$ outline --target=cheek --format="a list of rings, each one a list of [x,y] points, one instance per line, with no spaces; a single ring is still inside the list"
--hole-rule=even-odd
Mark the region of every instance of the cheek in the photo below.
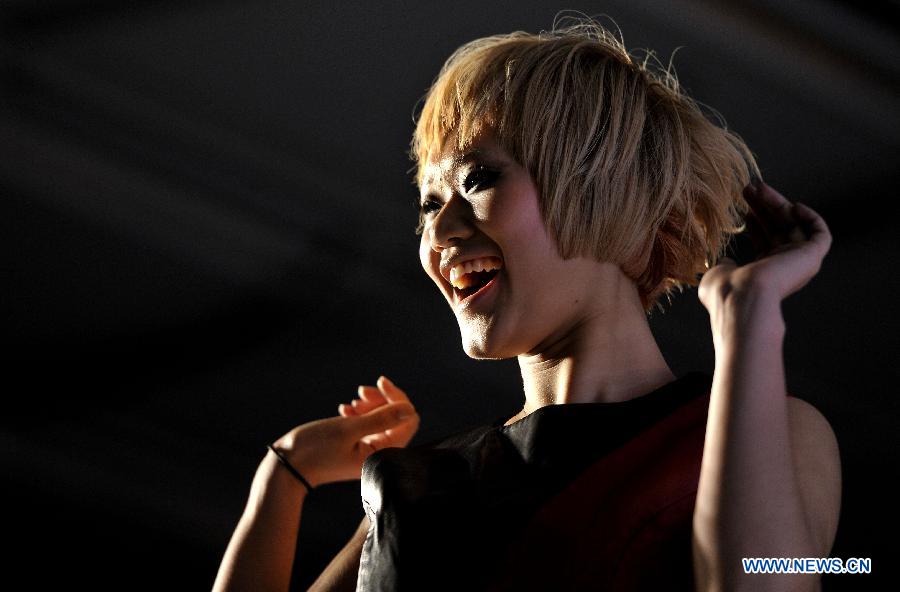
[[[506,214],[500,223],[501,233],[506,239],[507,246],[510,251],[508,255],[515,263],[524,264],[522,272],[526,275],[541,271],[544,266],[544,259],[556,254],[555,243],[548,233],[541,216],[536,194],[531,186],[524,186],[520,191],[512,194],[512,198],[502,205]]]
[[[545,230],[541,215],[538,197],[539,191],[531,178],[524,174],[519,174],[501,191],[497,193],[498,198],[491,205],[491,217],[504,225],[515,227],[520,233],[526,233],[531,236],[545,236]]]
[[[517,209],[520,213],[519,220],[519,224],[528,235],[534,239],[540,238],[542,244],[547,242],[548,236],[540,211],[536,194],[533,192],[529,192],[528,198],[520,200]]]

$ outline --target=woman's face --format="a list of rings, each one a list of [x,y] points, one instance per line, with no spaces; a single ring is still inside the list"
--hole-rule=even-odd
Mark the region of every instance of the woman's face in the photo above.
[[[537,188],[528,171],[512,159],[497,143],[491,131],[487,129],[464,154],[457,151],[454,138],[449,138],[440,154],[432,154],[425,167],[420,195],[424,224],[419,251],[421,264],[447,300],[457,318],[465,351],[472,358],[507,358],[538,350],[559,339],[578,324],[587,307],[592,284],[602,277],[602,265],[596,261],[580,258],[564,260],[557,254],[556,245],[544,226],[539,210]]]

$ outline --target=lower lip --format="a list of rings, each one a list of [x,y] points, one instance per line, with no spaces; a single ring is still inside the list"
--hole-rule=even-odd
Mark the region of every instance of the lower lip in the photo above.
[[[489,296],[497,291],[497,285],[502,273],[502,269],[486,284],[475,293],[470,295],[464,299],[457,302],[457,310],[461,311],[469,309],[486,301]]]

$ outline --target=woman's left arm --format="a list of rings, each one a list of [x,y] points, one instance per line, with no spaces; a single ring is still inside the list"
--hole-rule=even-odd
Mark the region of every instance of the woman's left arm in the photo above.
[[[730,590],[820,590],[819,575],[745,574],[743,558],[805,558],[828,557],[837,528],[841,490],[840,463],[836,440],[828,421],[812,406],[786,394],[782,347],[785,330],[780,301],[803,287],[817,273],[833,239],[823,219],[810,208],[790,202],[773,189],[761,182],[758,187],[750,186],[743,192],[752,209],[747,218],[747,227],[760,255],[755,262],[740,266],[726,257],[704,275],[698,294],[710,316],[716,358],[703,456],[693,522],[694,569],[698,592]]]

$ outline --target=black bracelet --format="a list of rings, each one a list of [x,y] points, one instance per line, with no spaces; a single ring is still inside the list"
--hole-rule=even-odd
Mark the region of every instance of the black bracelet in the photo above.
[[[300,481],[306,488],[310,492],[313,488],[305,478],[292,466],[281,452],[277,450],[270,444],[267,446],[277,457],[282,465],[286,467],[290,473]]]

